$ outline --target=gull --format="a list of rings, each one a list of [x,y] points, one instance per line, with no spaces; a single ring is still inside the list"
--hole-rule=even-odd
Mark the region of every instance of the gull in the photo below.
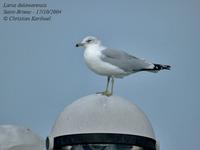
[[[104,92],[98,92],[100,93],[107,96],[111,96],[113,94],[114,78],[122,78],[125,76],[135,73],[143,71],[152,72],[157,72],[164,69],[169,70],[171,66],[167,65],[159,64],[155,64],[131,55],[124,51],[108,48],[102,45],[100,40],[93,36],[86,36],[81,42],[76,44],[76,47],[82,47],[85,49],[84,52],[84,59],[89,69],[90,69],[97,74],[104,76],[107,76],[107,81],[106,88]],[[109,90],[110,78],[111,80],[111,91],[109,91]]]

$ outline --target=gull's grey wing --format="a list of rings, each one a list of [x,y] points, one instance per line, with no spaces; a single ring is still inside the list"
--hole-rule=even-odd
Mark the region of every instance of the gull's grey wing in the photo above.
[[[102,55],[101,59],[104,61],[109,63],[118,67],[126,72],[135,72],[147,69],[149,69],[154,66],[153,64],[146,61],[142,59],[140,59],[127,53],[126,52],[107,48],[107,49],[102,50]]]

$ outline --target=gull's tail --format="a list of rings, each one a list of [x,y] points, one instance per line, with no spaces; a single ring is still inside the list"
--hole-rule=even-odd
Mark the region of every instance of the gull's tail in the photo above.
[[[170,70],[171,66],[169,65],[155,64],[154,63],[152,68],[144,69],[141,70],[144,71],[155,72],[155,73],[161,70]]]
[[[158,71],[161,70],[165,70],[163,69],[167,70],[170,70],[171,66],[169,65],[155,64],[154,63],[154,68],[152,70]]]

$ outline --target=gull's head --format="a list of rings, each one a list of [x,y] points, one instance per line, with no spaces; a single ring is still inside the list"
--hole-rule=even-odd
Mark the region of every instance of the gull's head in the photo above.
[[[100,46],[101,44],[101,43],[96,37],[92,36],[88,36],[84,38],[81,42],[76,44],[76,47],[82,47],[86,48],[93,45]]]

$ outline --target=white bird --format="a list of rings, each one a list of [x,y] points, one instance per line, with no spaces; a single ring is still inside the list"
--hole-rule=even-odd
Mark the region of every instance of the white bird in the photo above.
[[[99,41],[96,37],[90,36],[88,36],[83,39],[80,43],[76,44],[76,47],[84,47],[85,51],[84,52],[84,58],[87,65],[92,71],[100,75],[107,76],[107,81],[106,90],[103,92],[101,92],[102,94],[107,96],[111,96],[113,93],[114,78],[123,78],[123,77],[137,72],[144,71],[153,72],[157,72],[164,69],[169,70],[171,66],[167,65],[157,64],[152,63],[142,59],[140,59],[123,51],[108,48],[102,45],[100,39]],[[110,79],[112,80],[111,89],[111,91],[109,91],[109,87]]]

